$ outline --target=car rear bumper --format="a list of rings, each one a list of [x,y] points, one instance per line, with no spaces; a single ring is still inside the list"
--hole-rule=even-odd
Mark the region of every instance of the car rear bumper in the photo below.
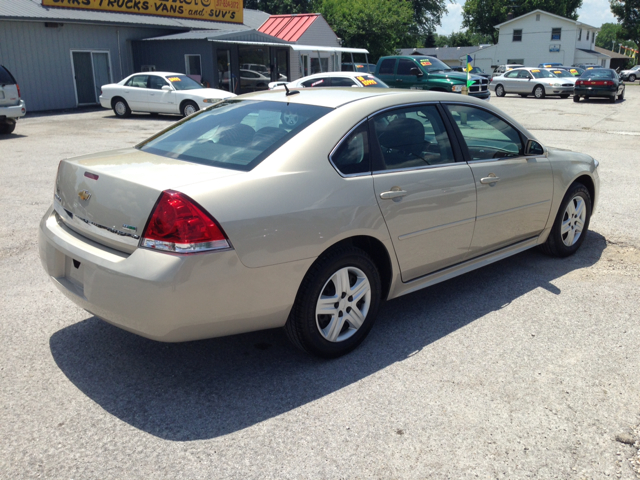
[[[26,114],[26,103],[21,99],[18,105],[10,106],[0,106],[0,120],[9,119],[17,120],[22,117]]]
[[[576,87],[574,90],[574,95],[580,96],[599,97],[615,97],[617,94],[617,87],[613,86],[614,87],[601,87],[597,88],[593,87]]]
[[[111,104],[111,100],[110,98],[106,98],[101,95],[99,98],[100,104],[101,106],[105,108],[110,109],[112,108]]]
[[[49,208],[39,226],[39,248],[42,265],[58,289],[76,304],[96,316],[123,329],[154,340],[174,342],[202,339],[283,326],[295,298],[299,284],[313,261],[309,259],[261,268],[246,268],[233,250],[187,255],[175,255],[139,248],[131,254],[121,253],[88,240],[60,223],[53,208]]]

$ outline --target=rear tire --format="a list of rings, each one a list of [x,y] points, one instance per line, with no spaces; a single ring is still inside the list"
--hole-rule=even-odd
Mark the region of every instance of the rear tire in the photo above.
[[[344,247],[325,254],[314,263],[307,273],[301,284],[292,309],[284,328],[287,335],[294,345],[307,353],[326,358],[336,358],[353,350],[362,342],[372,328],[381,298],[381,285],[379,273],[371,258],[363,251],[354,247]]]
[[[580,101],[580,96],[576,95],[574,95],[573,100],[573,101],[577,103],[578,102]]]
[[[624,100],[624,95],[625,91],[623,90],[621,94],[618,96],[618,100]]]
[[[9,122],[0,124],[0,134],[10,134],[14,131],[16,126],[16,122],[15,121],[11,121]]]
[[[124,99],[120,98],[116,98],[113,102],[113,110],[116,116],[120,118],[128,118],[131,114],[131,110],[127,103]]]
[[[539,85],[534,88],[533,93],[534,96],[539,99],[544,99],[546,94],[544,87],[541,85]]]
[[[629,76],[629,81],[631,82],[635,82],[636,78],[636,76],[632,74],[632,75]]]
[[[504,97],[506,94],[504,87],[501,85],[497,85],[495,89],[495,93],[497,97]]]
[[[613,95],[613,96],[609,98],[609,102],[612,103],[616,103],[616,95]]]
[[[562,202],[547,241],[540,246],[541,250],[550,255],[558,257],[566,257],[575,253],[581,245],[587,233],[590,221],[592,206],[592,200],[589,192],[585,186],[579,183],[574,183],[568,190]]]

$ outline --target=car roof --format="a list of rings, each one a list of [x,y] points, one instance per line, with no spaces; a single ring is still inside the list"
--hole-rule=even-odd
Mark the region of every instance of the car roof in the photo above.
[[[187,75],[184,73],[173,72],[157,71],[148,71],[144,72],[137,72],[131,75],[129,75],[129,77],[135,75],[153,75],[166,76]]]
[[[293,81],[297,83],[301,81],[304,81],[316,78],[327,77],[346,77],[344,76],[352,77],[356,77],[366,75],[373,75],[372,73],[364,72],[342,71],[334,71],[328,72],[314,74],[304,77],[298,79]]]

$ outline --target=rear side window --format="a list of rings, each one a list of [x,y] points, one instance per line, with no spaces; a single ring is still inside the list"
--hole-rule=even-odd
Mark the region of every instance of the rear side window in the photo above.
[[[369,172],[370,168],[368,125],[366,120],[346,137],[331,156],[331,160],[334,166],[343,174],[355,174]]]
[[[147,88],[148,79],[148,75],[135,75],[127,81],[125,85],[130,87]]]
[[[340,77],[333,77],[331,80],[331,85],[335,87],[351,87],[355,86],[355,85],[354,81],[350,78]]]
[[[380,66],[379,74],[393,74],[396,61],[395,59],[386,59],[384,60],[383,60]]]
[[[242,100],[227,100],[203,110],[172,126],[136,147],[142,151],[170,158],[212,166],[243,171],[249,171],[299,132],[329,112],[331,108],[291,103]]]
[[[17,83],[13,76],[12,75],[5,67],[0,65],[0,84],[13,84]]]

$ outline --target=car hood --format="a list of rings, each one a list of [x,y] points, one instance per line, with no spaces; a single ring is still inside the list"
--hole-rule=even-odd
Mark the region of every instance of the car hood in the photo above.
[[[467,78],[467,74],[465,73],[455,72],[442,72],[430,73],[429,76],[430,79],[448,79],[455,80],[461,82],[466,82]],[[483,77],[474,74],[470,76],[473,81],[482,80]]]
[[[54,207],[60,218],[69,228],[98,243],[120,251],[131,252],[138,246],[136,236],[140,236],[162,191],[169,189],[178,190],[187,185],[238,175],[242,172],[177,160],[140,151],[134,148],[119,150],[67,159],[60,162],[55,185]]]

